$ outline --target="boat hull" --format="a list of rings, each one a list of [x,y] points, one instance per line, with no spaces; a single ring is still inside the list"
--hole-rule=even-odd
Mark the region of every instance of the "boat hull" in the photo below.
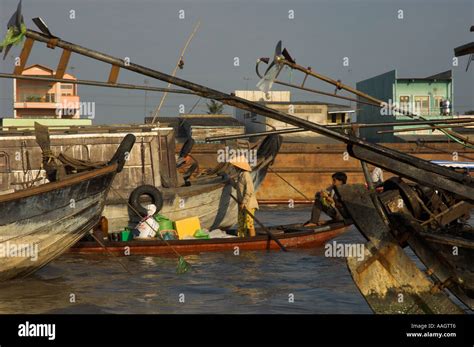
[[[116,172],[116,165],[111,165],[100,169],[76,175],[63,181],[46,184],[35,188],[6,195],[0,197],[0,281],[25,276],[39,269],[63,253],[71,246],[85,235],[100,219],[104,206],[107,194]]]
[[[164,242],[159,240],[145,241],[114,242],[110,241],[104,242],[106,249],[95,242],[88,241],[80,242],[73,246],[69,251],[70,253],[91,254],[103,254],[112,253],[116,255],[174,255],[174,252],[170,245],[181,254],[196,254],[204,252],[233,252],[237,249],[240,251],[252,251],[277,250],[281,248],[266,235],[256,235],[256,237],[207,239],[203,240],[196,239],[188,240],[176,240]],[[305,231],[295,231],[283,233],[281,229],[276,229],[272,230],[276,238],[287,248],[312,248],[321,246],[327,241],[338,236],[348,230],[349,226],[342,223],[336,223],[331,225]]]

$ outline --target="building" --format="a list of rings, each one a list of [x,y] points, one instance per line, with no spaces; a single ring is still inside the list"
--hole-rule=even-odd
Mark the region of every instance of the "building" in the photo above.
[[[245,128],[243,124],[231,116],[224,114],[184,114],[178,117],[160,117],[159,120],[160,126],[165,126],[174,128],[176,139],[180,142],[186,138],[187,134],[191,134],[196,143],[205,143],[205,139],[208,137],[235,135],[240,135],[245,133]],[[145,123],[151,123],[153,118],[151,117],[145,117]]]
[[[76,84],[33,80],[13,79],[13,118],[2,118],[2,125],[5,127],[11,126],[26,127],[32,127],[35,122],[50,126],[67,126],[92,125],[91,118],[85,119],[81,119],[80,113],[81,109],[80,97],[78,96]],[[56,78],[56,72],[48,67],[37,64],[28,67],[23,70],[22,75],[46,77]],[[67,79],[76,80],[75,77],[69,74],[64,74],[62,78]]]
[[[410,77],[406,78],[398,78],[396,69],[383,74],[358,82],[356,88],[361,91],[400,108],[422,116],[427,119],[452,118],[453,90],[453,83],[451,70],[423,78]],[[426,140],[439,140],[442,133],[438,131],[428,130],[414,131],[392,134],[376,134],[381,128],[362,128],[360,132],[361,136],[372,142],[388,142],[415,141],[419,138]],[[392,122],[412,120],[409,116],[361,103],[358,106],[357,118],[359,123],[373,123]],[[383,130],[407,128],[402,126],[384,127]]]
[[[355,121],[355,110],[348,106],[328,103],[301,101],[291,101],[291,95],[289,91],[273,91],[266,94],[260,91],[244,91],[235,91],[236,96],[252,101],[259,102],[270,108],[316,123],[323,125],[333,125],[349,123]],[[236,119],[245,124],[246,132],[251,133],[294,128],[292,125],[236,108],[235,113]],[[325,137],[313,132],[301,132],[299,133],[285,134],[285,141],[306,141],[311,140],[326,141],[330,140]]]

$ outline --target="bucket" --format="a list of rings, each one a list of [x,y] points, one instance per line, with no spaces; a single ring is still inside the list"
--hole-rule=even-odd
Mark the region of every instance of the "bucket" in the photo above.
[[[174,229],[173,225],[173,221],[162,215],[158,214],[154,216],[155,220],[159,223],[159,229],[160,231],[167,230],[172,230]]]
[[[127,228],[121,232],[121,241],[132,241],[133,239],[133,234],[131,230]]]

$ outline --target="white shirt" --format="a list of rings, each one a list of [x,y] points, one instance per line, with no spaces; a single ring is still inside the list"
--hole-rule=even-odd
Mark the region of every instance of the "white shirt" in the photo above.
[[[371,178],[372,182],[375,184],[381,183],[384,181],[383,176],[383,172],[380,168],[376,167],[375,167],[372,173]]]

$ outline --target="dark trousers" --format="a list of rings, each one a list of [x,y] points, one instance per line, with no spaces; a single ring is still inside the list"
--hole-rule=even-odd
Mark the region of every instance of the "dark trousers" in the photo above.
[[[334,207],[325,205],[321,202],[321,198],[318,193],[315,198],[315,201],[313,205],[311,216],[310,223],[315,223],[319,222],[321,212],[323,212],[329,216],[332,220],[341,220],[343,219],[341,215],[338,210]]]

